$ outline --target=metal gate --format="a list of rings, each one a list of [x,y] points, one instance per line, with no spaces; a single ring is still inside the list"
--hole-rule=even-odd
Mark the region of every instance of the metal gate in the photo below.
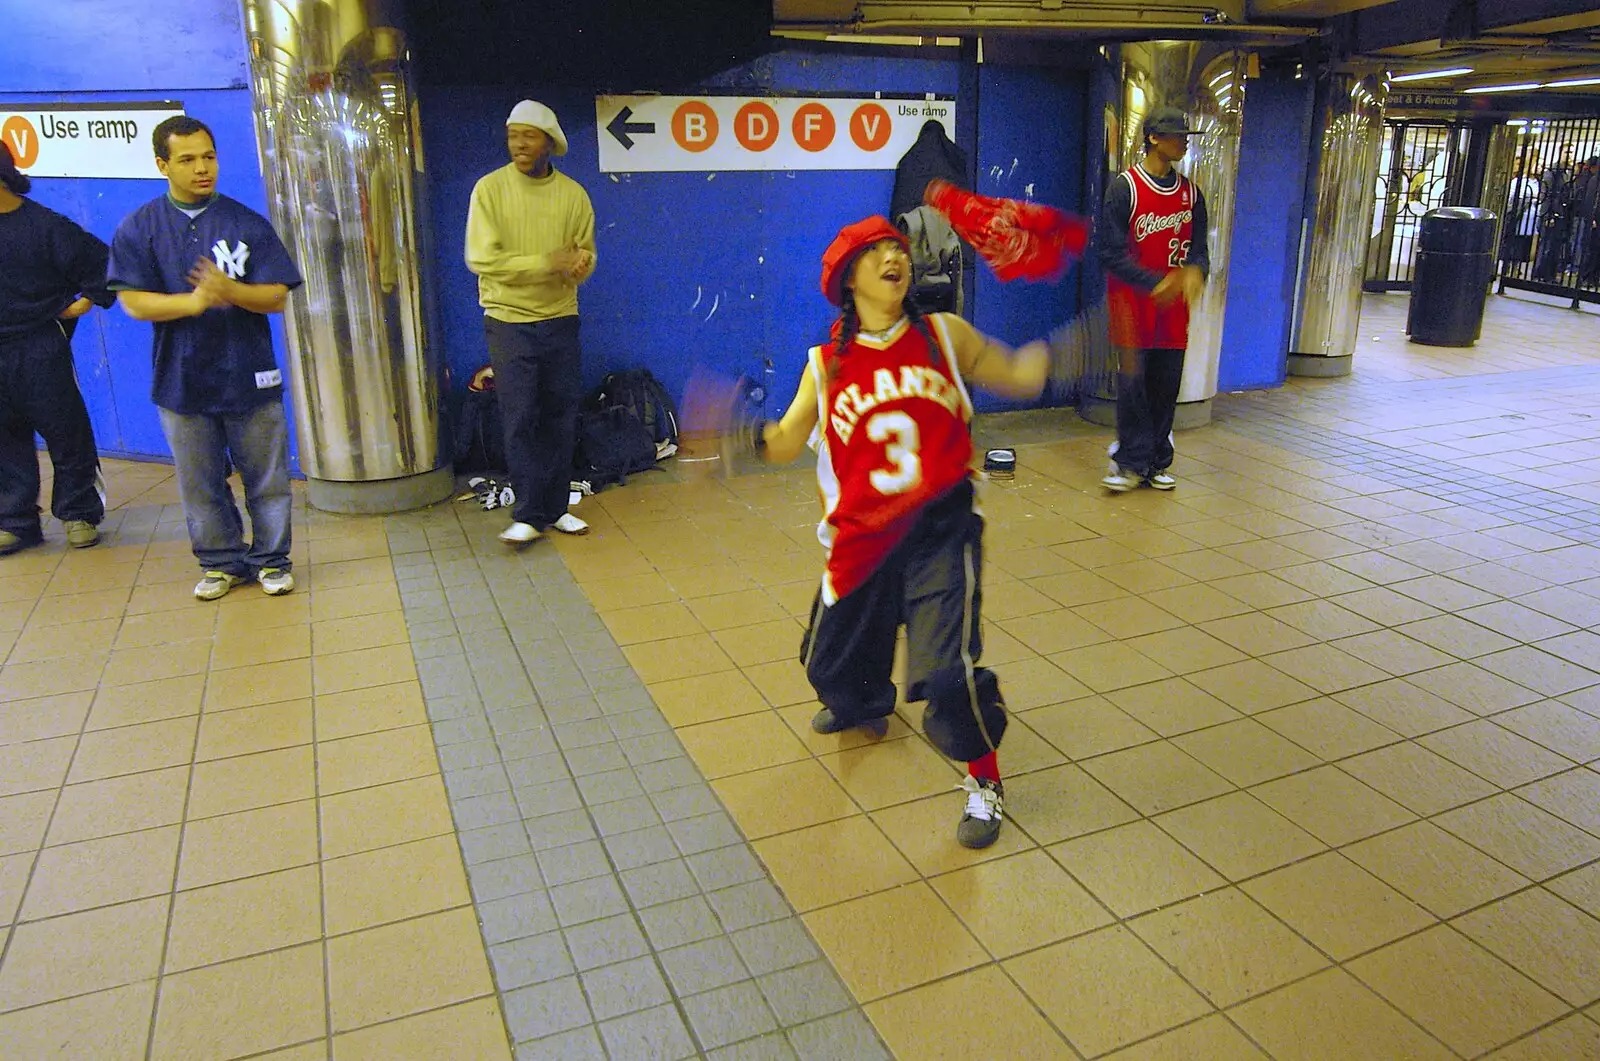
[[[1500,291],[1512,288],[1571,298],[1574,309],[1581,302],[1600,303],[1600,170],[1600,119],[1511,122],[1517,140],[1503,163],[1510,166],[1496,183],[1497,201],[1489,205],[1502,217],[1500,248]]]
[[[1368,248],[1364,287],[1368,291],[1410,290],[1420,219],[1427,211],[1442,206],[1459,205],[1463,198],[1464,173],[1471,130],[1460,124],[1403,120],[1386,121],[1388,131],[1380,159],[1371,239]]]

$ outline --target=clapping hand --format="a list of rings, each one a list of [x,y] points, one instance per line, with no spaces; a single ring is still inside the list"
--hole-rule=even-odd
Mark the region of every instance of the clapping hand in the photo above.
[[[193,295],[200,312],[229,303],[228,293],[230,286],[234,283],[210,258],[200,257],[188,275],[188,280],[194,286]]]

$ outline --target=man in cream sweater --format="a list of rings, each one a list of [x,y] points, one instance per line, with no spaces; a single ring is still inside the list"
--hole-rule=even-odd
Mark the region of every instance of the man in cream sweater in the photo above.
[[[479,295],[504,431],[506,460],[517,499],[511,524],[499,537],[514,546],[531,542],[549,527],[568,534],[586,533],[588,524],[567,511],[576,426],[582,386],[577,289],[595,270],[594,211],[584,188],[552,167],[551,157],[565,155],[569,144],[552,109],[526,99],[513,107],[506,124],[510,163],[482,177],[472,190],[467,224],[465,254],[466,265],[479,279]]]

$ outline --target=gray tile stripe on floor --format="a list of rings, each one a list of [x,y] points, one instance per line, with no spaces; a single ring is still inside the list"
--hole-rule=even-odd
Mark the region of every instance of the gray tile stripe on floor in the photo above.
[[[735,826],[552,546],[540,543],[515,555],[493,538],[503,519],[464,505],[388,517],[386,528],[416,663],[482,931],[518,1061],[677,1061],[686,1057],[727,1061],[888,1061],[888,1051]]]

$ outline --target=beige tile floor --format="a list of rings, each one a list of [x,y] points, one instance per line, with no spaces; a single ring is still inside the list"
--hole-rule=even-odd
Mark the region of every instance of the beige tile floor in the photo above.
[[[953,844],[959,774],[923,741],[908,710],[882,742],[810,734],[811,694],[793,657],[818,570],[813,479],[802,469],[707,483],[635,482],[584,504],[596,533],[555,545],[698,765],[898,1058],[1252,1059],[1483,1058],[1547,1061],[1600,1058],[1600,523],[1592,481],[1600,456],[1600,330],[1594,317],[1495,301],[1473,374],[1458,376],[1462,352],[1400,346],[1380,304],[1354,378],[1219,399],[1215,424],[1180,437],[1179,492],[1103,498],[1095,487],[1106,435],[1061,412],[985,422],[982,436],[1021,445],[1018,478],[987,493],[986,661],[1000,671],[1014,719],[1002,752],[1011,821],[996,848],[974,855]],[[380,523],[297,512],[299,592],[273,601],[248,588],[207,606],[188,596],[195,575],[165,467],[113,462],[108,545],[68,555],[58,542],[0,562],[0,1055],[105,1059],[509,1058],[506,1033],[465,879]]]
[[[0,939],[0,1055],[17,1059],[197,1061],[250,1056],[296,1061],[314,1058],[510,1057],[416,675],[381,521],[334,518],[297,509],[295,561],[303,590],[274,600],[247,586],[210,605],[191,598],[196,573],[167,467],[110,462],[109,493],[124,500],[108,521],[105,546],[68,554],[58,541],[0,562]]]
[[[1462,353],[1404,345],[1380,304],[1371,328],[1381,336],[1351,379],[1220,401],[1216,425],[1182,436],[1179,492],[1105,498],[1095,489],[1104,435],[1063,414],[1026,432],[1058,440],[1020,447],[1018,477],[987,494],[986,661],[999,670],[1014,717],[1001,754],[1011,821],[995,849],[971,854],[952,843],[958,774],[915,730],[916,711],[904,709],[884,741],[810,734],[812,696],[794,656],[817,573],[812,477],[801,470],[710,483],[643,486],[600,496],[592,537],[556,544],[687,748],[889,1045],[900,1059],[1116,1057],[1120,1059],[1600,1058],[1600,553],[1593,524],[1568,536],[1529,525],[1572,516],[1495,497],[1441,500],[1411,481],[1413,451],[1465,477],[1516,472],[1584,511],[1600,427],[1589,414],[1600,394],[1600,320],[1498,300],[1483,344],[1467,357],[1501,381],[1396,389],[1393,382],[1457,376]],[[1561,366],[1558,389],[1517,371]],[[1510,338],[1545,347],[1534,357],[1509,352]],[[1375,467],[1371,439],[1399,464]]]

